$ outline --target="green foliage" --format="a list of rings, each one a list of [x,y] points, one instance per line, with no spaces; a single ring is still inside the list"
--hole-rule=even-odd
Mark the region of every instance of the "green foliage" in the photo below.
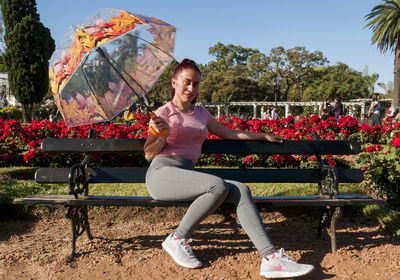
[[[5,64],[0,64],[0,73],[4,73],[7,72],[7,69]]]
[[[203,76],[200,90],[199,101],[208,102],[221,102],[225,103],[237,101],[262,101],[272,96],[272,92],[267,93],[265,89],[261,88],[256,81],[250,79],[246,76],[244,67],[236,66],[223,71],[214,70],[207,73]]]
[[[170,63],[170,64],[149,91],[148,98],[154,102],[156,106],[154,107],[158,107],[157,104],[163,104],[171,98],[171,90],[172,92],[171,84],[171,80],[175,68],[178,64],[178,62],[174,60],[174,61]]]
[[[28,122],[32,120],[33,106],[36,103],[40,103],[48,90],[48,61],[55,48],[55,44],[50,34],[50,30],[44,26],[39,20],[39,16],[36,12],[36,1],[3,0],[1,3],[2,14],[6,32],[5,37],[6,49],[3,57],[9,74],[9,82],[10,88],[17,100],[22,104],[24,121]]]
[[[5,37],[9,37],[11,35],[7,34],[12,30],[14,26],[18,23],[26,16],[30,17],[37,20],[41,20],[39,14],[37,13],[36,2],[35,0],[0,0],[2,18],[5,28]]]
[[[278,101],[321,101],[326,99],[328,94],[341,96],[343,101],[356,98],[363,98],[368,96],[368,82],[361,74],[341,62],[334,66],[324,66],[328,61],[320,51],[310,52],[304,47],[295,47],[287,50],[282,47],[273,48],[268,56],[258,50],[230,44],[218,43],[209,48],[209,53],[214,56],[215,60],[211,61],[206,65],[199,65],[202,75],[198,101],[205,102],[220,102],[224,103],[246,101],[274,101],[275,83],[278,89]],[[151,89],[148,96],[150,100],[154,100],[155,104],[160,104],[171,98],[171,84],[170,80],[174,69],[178,63],[174,61],[163,74]]]
[[[398,42],[398,37],[400,33],[400,27],[398,23],[400,20],[400,3],[395,0],[383,0],[383,3],[374,7],[369,14],[366,15],[364,19],[368,21],[365,27],[372,29],[373,33],[371,40],[373,44],[377,44],[377,46],[381,52],[385,53],[389,50],[393,50]]]
[[[54,107],[56,105],[52,104],[47,105],[42,103],[43,104],[35,104],[34,108],[33,109],[33,118],[37,120],[44,120],[49,119],[50,115],[56,110]]]
[[[400,47],[399,43],[400,29],[399,20],[400,22],[400,2],[397,0],[383,0],[383,3],[376,6],[372,9],[370,13],[365,16],[367,23],[365,27],[371,29],[373,33],[371,39],[372,44],[376,44],[381,53],[385,53],[388,51],[392,51],[395,53],[394,58],[394,79],[393,104],[394,107],[399,106],[400,82],[400,73],[398,70],[400,67],[400,61],[399,57]]]
[[[388,146],[384,146],[381,151],[370,152],[362,153],[360,156],[359,163],[365,170],[364,174],[365,178],[363,182],[364,188],[374,191],[376,195],[387,200],[389,206],[394,209],[400,209],[400,165],[398,164],[400,161],[400,149],[398,148]]]
[[[369,205],[365,207],[364,206],[363,212],[364,216],[372,220],[377,220],[379,223],[384,229],[394,233],[398,236],[400,236],[400,213],[389,209],[389,208],[385,206],[375,205]]]
[[[4,109],[0,109],[0,115],[3,119],[10,120],[16,120],[21,121],[22,119],[22,110],[17,108],[14,106],[9,106],[7,107],[2,108]]]
[[[369,82],[363,77],[362,73],[352,69],[344,63],[339,63],[333,66],[331,66],[318,68],[315,73],[315,78],[307,87],[304,92],[303,98],[307,101],[311,101],[328,100],[333,101],[334,96],[339,96],[342,101],[346,101],[359,98],[369,98],[368,93]]]
[[[7,67],[9,71],[9,78],[10,88],[16,98],[23,105],[24,121],[31,121],[33,104],[41,102],[48,90],[48,61],[55,47],[54,41],[51,37],[49,29],[45,28],[42,23],[29,17],[24,17],[21,22],[17,23],[9,33],[10,36],[6,42],[7,46],[4,56]]]
[[[216,61],[211,61],[208,65],[212,71],[222,71],[227,69],[233,66],[247,65],[247,60],[253,55],[259,53],[258,49],[245,48],[239,45],[237,46],[231,44],[227,45],[223,44],[219,42],[217,44],[209,48],[209,54],[216,57]]]
[[[269,56],[266,75],[262,76],[259,81],[261,83],[272,87],[274,83],[278,83],[280,93],[278,97],[280,101],[289,101],[287,100],[295,101],[302,100],[303,91],[314,77],[315,68],[323,65],[329,61],[327,60],[320,51],[310,52],[303,47],[299,46],[286,50],[282,46],[271,49]]]
[[[230,44],[226,45],[218,43],[214,46],[209,48],[209,54],[215,56],[216,60],[209,63],[203,70],[202,80],[200,90],[199,101],[206,102],[220,102],[225,103],[237,101],[263,101],[267,99],[269,93],[252,78],[247,66],[248,60],[252,56],[260,53],[258,50]]]

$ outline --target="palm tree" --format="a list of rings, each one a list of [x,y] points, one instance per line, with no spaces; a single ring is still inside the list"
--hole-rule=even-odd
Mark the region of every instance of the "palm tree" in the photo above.
[[[369,91],[369,97],[370,95],[371,99],[375,92],[375,85],[377,82],[379,78],[379,74],[375,73],[374,74],[365,76],[368,83]]]
[[[393,105],[395,108],[399,106],[400,80],[400,0],[383,0],[383,3],[374,7],[369,14],[364,17],[368,22],[365,27],[372,29],[373,33],[371,39],[372,44],[376,44],[381,53],[385,53],[389,50],[394,52],[394,78],[393,101]]]
[[[390,81],[389,80],[387,84],[382,83],[378,83],[378,87],[379,85],[383,90],[384,88],[385,94],[385,98],[393,98],[393,82]]]

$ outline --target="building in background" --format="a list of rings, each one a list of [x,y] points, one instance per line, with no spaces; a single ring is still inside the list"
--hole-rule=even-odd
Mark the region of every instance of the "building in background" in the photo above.
[[[16,107],[20,106],[20,104],[15,98],[12,94],[9,88],[8,79],[8,74],[6,73],[0,73],[0,108],[2,108],[6,106],[16,106]]]

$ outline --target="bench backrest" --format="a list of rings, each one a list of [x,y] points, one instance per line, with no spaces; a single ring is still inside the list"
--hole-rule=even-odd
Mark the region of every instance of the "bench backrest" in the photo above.
[[[285,140],[282,144],[258,140],[206,140],[202,147],[202,153],[232,153],[255,154],[291,154],[314,155],[322,155],[331,154],[336,155],[357,154],[361,152],[361,145],[358,141],[346,140]],[[41,148],[43,152],[74,152],[79,153],[102,152],[127,152],[138,153],[143,152],[143,146],[146,139],[118,139],[96,138],[89,139],[87,138],[60,138],[47,138],[42,141]]]
[[[337,155],[350,154],[358,154],[361,150],[360,142],[347,140],[286,140],[281,144],[264,141],[242,140],[205,140],[202,149],[202,153],[261,154],[291,154],[314,155],[333,154]],[[41,147],[43,152],[64,152],[83,153],[100,152],[111,153],[116,152],[143,153],[143,146],[146,139],[124,139],[88,138],[76,138],[72,139],[66,138],[59,139],[55,138],[43,139]],[[200,171],[218,176],[225,179],[236,180],[251,182],[279,182],[302,183],[307,182],[316,183],[320,181],[321,173],[319,168],[307,169],[245,169],[201,168]],[[87,174],[90,178],[90,182],[98,183],[103,182],[133,183],[144,182],[146,168],[87,168]],[[35,181],[42,183],[59,183],[68,182],[69,168],[40,168],[35,175]],[[342,169],[338,168],[337,172],[338,182],[361,182],[364,178],[361,169]]]

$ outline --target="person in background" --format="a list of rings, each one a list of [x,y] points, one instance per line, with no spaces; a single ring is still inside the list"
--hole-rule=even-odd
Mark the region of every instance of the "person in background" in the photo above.
[[[382,126],[381,118],[380,117],[381,105],[379,102],[380,98],[381,100],[381,96],[379,93],[375,93],[372,98],[372,102],[368,112],[369,124],[371,126],[376,126],[374,125]]]
[[[273,107],[272,111],[271,109],[271,118],[275,120],[278,119],[279,116],[278,115],[276,107]]]
[[[190,206],[177,228],[165,240],[162,244],[163,248],[178,265],[188,268],[197,268],[202,266],[202,262],[195,256],[189,244],[191,242],[190,235],[195,226],[199,224],[205,217],[217,210],[224,201],[234,204],[239,222],[262,257],[260,269],[260,275],[269,278],[295,277],[305,275],[314,270],[312,265],[301,264],[297,263],[288,257],[283,249],[277,250],[273,244],[266,230],[252,198],[251,192],[247,185],[237,181],[225,180],[219,177],[193,170],[201,152],[201,147],[209,132],[223,139],[250,140],[263,140],[279,144],[283,142],[283,138],[263,132],[259,133],[239,130],[232,130],[220,123],[203,107],[194,105],[199,93],[201,73],[194,61],[185,58],[175,69],[171,80],[172,90],[172,99],[154,112],[149,125],[149,134],[144,146],[145,158],[151,162],[146,175],[146,186],[150,195],[156,200],[167,201],[192,201]]]
[[[333,111],[334,117],[338,122],[340,117],[342,114],[343,116],[343,104],[341,102],[339,97],[335,97],[334,100],[334,104],[331,109],[332,113]]]
[[[325,121],[330,115],[331,107],[331,106],[328,100],[325,100],[321,106],[320,109],[320,116],[321,120]]]

